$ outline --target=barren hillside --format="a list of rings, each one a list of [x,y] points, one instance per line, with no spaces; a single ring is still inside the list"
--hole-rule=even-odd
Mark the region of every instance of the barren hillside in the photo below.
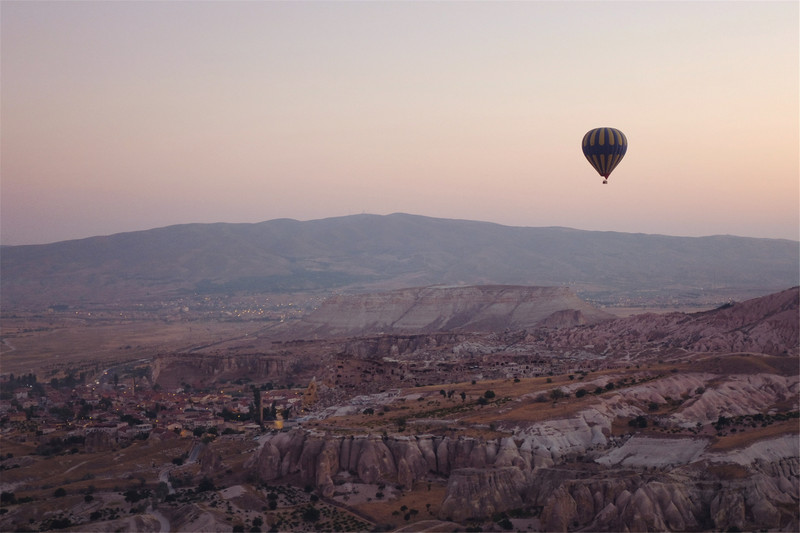
[[[364,292],[432,285],[508,284],[548,286],[569,285],[584,298],[611,303],[661,303],[690,302],[704,304],[761,295],[800,283],[800,243],[784,240],[716,236],[696,238],[586,231],[555,227],[537,228],[503,226],[489,223],[395,214],[386,216],[362,215],[303,222],[283,219],[254,224],[193,224],[34,246],[3,246],[0,255],[0,295],[4,309],[21,308],[39,309],[54,305],[102,304],[146,300],[172,300],[192,295],[220,295],[343,290]]]
[[[646,347],[655,349],[669,347],[698,352],[752,352],[779,355],[797,355],[800,348],[798,317],[800,289],[795,287],[781,292],[741,302],[727,304],[719,309],[698,313],[643,314],[596,325],[588,328],[548,333],[550,341],[564,347],[576,347],[592,345],[594,351],[621,354],[633,348],[640,350]]]
[[[581,300],[569,288],[506,286],[471,286],[467,287],[433,287],[406,289],[381,293],[338,295],[325,300],[319,309],[311,313],[289,329],[282,337],[305,338],[369,335],[379,333],[422,333],[440,331],[462,331],[483,332],[527,329],[545,323],[552,327],[568,327],[613,319],[613,316],[594,307]]]

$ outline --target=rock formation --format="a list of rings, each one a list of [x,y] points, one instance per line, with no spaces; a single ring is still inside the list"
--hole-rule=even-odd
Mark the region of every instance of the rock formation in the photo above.
[[[432,287],[405,289],[381,293],[336,295],[327,299],[319,308],[281,336],[304,338],[350,336],[383,333],[393,333],[451,331],[478,331],[485,332],[532,328],[541,323],[561,327],[597,323],[614,317],[596,308],[578,298],[570,289],[563,287],[493,286],[469,286],[465,287]]]
[[[589,344],[601,348],[603,352],[623,353],[627,350],[649,347],[656,349],[667,347],[706,353],[751,352],[775,355],[798,355],[800,351],[800,327],[798,323],[798,314],[800,307],[800,288],[795,287],[781,292],[739,303],[732,303],[715,310],[692,314],[680,313],[655,314],[649,313],[575,329],[545,332],[548,342],[562,346],[583,346]]]
[[[453,471],[449,479],[447,494],[441,505],[439,514],[441,518],[448,520],[454,519],[460,521],[485,518],[495,513],[521,507],[525,504],[524,496],[529,483],[524,471],[516,467],[501,467],[499,468],[466,468]]]
[[[196,354],[168,354],[156,358],[152,366],[152,383],[158,383],[161,387],[173,389],[187,384],[194,387],[216,381],[231,380],[243,376],[247,376],[251,379],[271,380],[282,377],[285,373],[287,365],[291,364],[290,358],[282,357],[275,354],[255,354],[231,356],[227,356]]]
[[[263,481],[290,480],[317,487],[325,498],[334,495],[334,480],[341,472],[351,472],[363,483],[396,483],[410,490],[415,482],[438,476],[448,477],[447,491],[439,511],[440,518],[462,522],[525,506],[541,509],[541,524],[546,531],[565,531],[580,527],[595,531],[682,531],[703,528],[727,529],[734,527],[797,527],[797,515],[788,510],[800,500],[800,454],[796,438],[789,436],[757,443],[758,448],[725,453],[707,452],[702,440],[689,443],[684,439],[628,441],[619,449],[614,442],[600,448],[591,467],[583,470],[562,468],[563,460],[549,460],[549,466],[533,466],[530,447],[545,448],[549,440],[529,441],[507,438],[496,440],[423,436],[414,437],[362,435],[354,437],[328,436],[300,429],[267,437],[249,464]],[[725,483],[714,464],[736,463],[745,467],[735,484]],[[679,469],[648,471],[665,465],[665,458],[648,462],[643,449],[655,452],[659,449],[681,452],[667,456],[666,461],[677,461]],[[587,437],[566,432],[564,439],[578,441]]]

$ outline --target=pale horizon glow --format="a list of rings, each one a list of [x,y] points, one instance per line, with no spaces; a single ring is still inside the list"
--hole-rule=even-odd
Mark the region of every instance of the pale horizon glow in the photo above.
[[[800,5],[796,2],[277,2],[5,2],[0,3],[0,243],[9,245],[43,243],[196,222],[258,222],[280,218],[308,220],[363,213],[384,214],[399,212],[435,217],[486,221],[513,226],[563,226],[577,229],[686,236],[729,235],[800,240]],[[584,159],[579,144],[587,130],[602,126],[620,128],[629,140],[628,152],[606,185]]]

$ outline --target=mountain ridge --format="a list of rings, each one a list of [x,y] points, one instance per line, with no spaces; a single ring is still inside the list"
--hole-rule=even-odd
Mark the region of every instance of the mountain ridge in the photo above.
[[[372,291],[445,284],[464,285],[501,284],[572,287],[583,297],[601,298],[614,294],[632,297],[650,290],[665,298],[698,299],[707,291],[744,291],[748,297],[798,285],[800,242],[732,236],[688,237],[589,231],[558,227],[517,227],[485,222],[396,214],[391,215],[356,215],[308,221],[278,219],[252,224],[187,224],[42,245],[3,246],[0,258],[3,306],[9,308],[153,298],[169,299],[196,293],[211,294],[323,291]]]

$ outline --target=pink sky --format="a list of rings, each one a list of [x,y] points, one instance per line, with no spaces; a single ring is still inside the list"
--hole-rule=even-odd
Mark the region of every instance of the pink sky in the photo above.
[[[517,226],[566,226],[581,229],[696,236],[717,234],[800,239],[799,15],[797,2],[1,2],[0,241],[4,244],[41,243],[193,222],[255,222],[284,217],[305,220],[360,213],[403,212],[436,217],[482,220]],[[606,186],[580,153],[583,133],[599,125],[619,128],[628,136],[629,151]]]

